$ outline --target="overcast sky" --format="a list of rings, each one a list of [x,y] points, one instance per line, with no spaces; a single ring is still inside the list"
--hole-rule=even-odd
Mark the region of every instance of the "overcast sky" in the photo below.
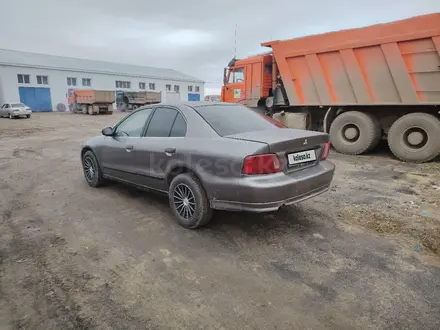
[[[427,13],[440,12],[440,0],[276,0],[272,1],[248,0],[184,0],[68,0],[0,0],[1,17],[0,22],[0,48],[6,48],[58,55],[170,68],[178,70],[206,81],[206,93],[218,91],[221,84],[223,69],[234,55],[234,30],[237,23],[237,57],[244,57],[267,50],[259,46],[262,42],[373,24]]]

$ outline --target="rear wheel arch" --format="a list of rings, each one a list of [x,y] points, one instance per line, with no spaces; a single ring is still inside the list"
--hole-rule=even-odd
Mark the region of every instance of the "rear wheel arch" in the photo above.
[[[171,167],[167,173],[165,180],[168,188],[169,187],[170,187],[172,181],[177,175],[185,173],[193,174],[199,181],[202,185],[205,191],[208,193],[204,185],[203,186],[203,182],[197,173],[189,166],[185,164],[175,164],[175,165]]]

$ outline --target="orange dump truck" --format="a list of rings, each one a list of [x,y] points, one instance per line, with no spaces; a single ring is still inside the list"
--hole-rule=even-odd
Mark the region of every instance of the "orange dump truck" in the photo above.
[[[272,47],[272,52],[244,59],[233,59],[225,70],[221,101],[239,103],[264,109],[289,127],[317,130],[328,132],[335,149],[345,154],[361,154],[375,148],[381,139],[387,139],[391,150],[398,159],[410,162],[426,162],[440,155],[440,13],[436,13],[357,29],[346,30],[282,41],[265,42],[261,46]]]
[[[69,99],[69,106],[70,110],[74,113],[80,113],[93,115],[100,114],[113,114],[113,104],[115,101],[115,91],[91,90],[73,90]]]

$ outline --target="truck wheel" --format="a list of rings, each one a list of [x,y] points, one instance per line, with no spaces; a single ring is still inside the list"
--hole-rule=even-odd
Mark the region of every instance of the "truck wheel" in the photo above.
[[[330,129],[330,138],[333,145],[339,153],[358,155],[370,151],[376,147],[380,140],[381,136],[381,128],[379,120],[373,115],[357,111],[351,111],[340,114],[332,123]]]
[[[415,163],[422,163],[435,159],[440,153],[440,122],[438,118],[433,115],[424,113],[412,113],[404,116],[395,121],[388,132],[388,144],[393,154],[398,158],[403,161]]]
[[[93,115],[93,106],[88,106],[88,113],[89,115]]]

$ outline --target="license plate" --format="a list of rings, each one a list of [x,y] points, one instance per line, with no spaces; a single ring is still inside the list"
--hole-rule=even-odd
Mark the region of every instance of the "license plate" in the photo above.
[[[294,165],[307,162],[315,161],[316,157],[315,150],[307,150],[309,151],[305,151],[294,153],[288,154],[288,161],[289,165]]]

